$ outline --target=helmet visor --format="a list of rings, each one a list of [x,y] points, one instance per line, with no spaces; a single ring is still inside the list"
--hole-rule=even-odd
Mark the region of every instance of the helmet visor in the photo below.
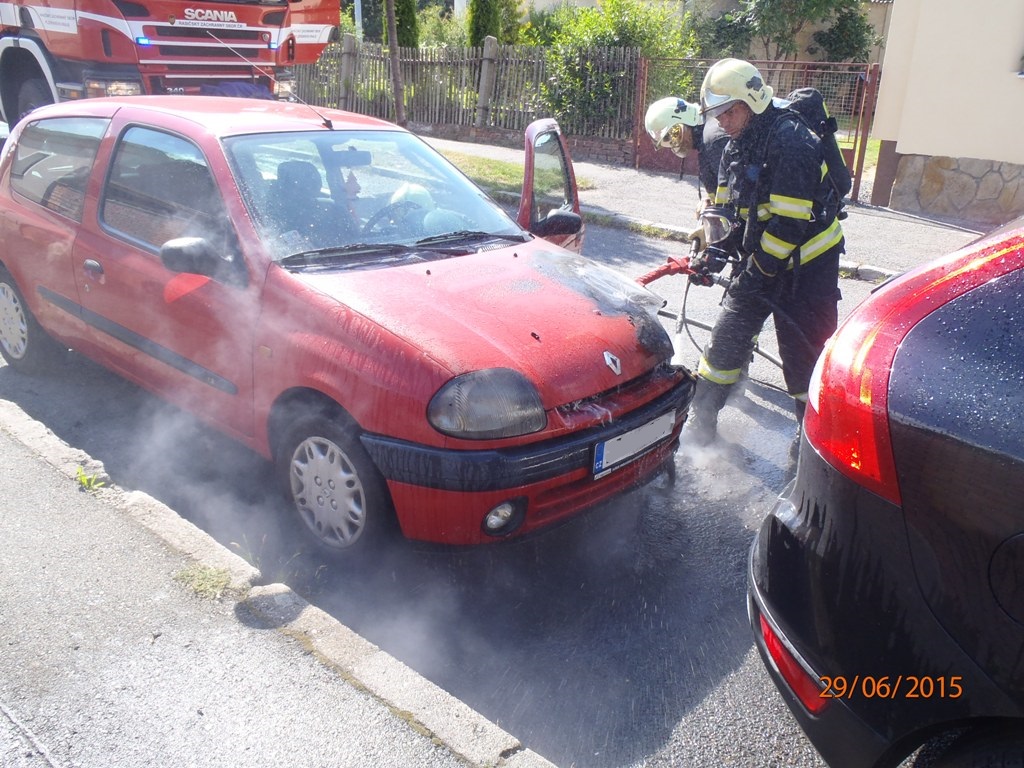
[[[693,148],[693,136],[691,131],[681,124],[676,124],[669,129],[665,138],[665,143],[671,150],[675,154],[681,158],[685,158],[690,150]]]
[[[703,94],[702,113],[705,119],[714,118],[721,114],[730,108],[738,100],[730,95],[717,94],[709,90]]]

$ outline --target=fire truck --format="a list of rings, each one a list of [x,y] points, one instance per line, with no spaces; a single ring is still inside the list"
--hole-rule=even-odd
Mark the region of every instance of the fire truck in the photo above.
[[[240,2],[188,0],[16,0],[0,4],[0,116],[11,125],[33,108],[49,103],[106,95],[215,93],[289,98],[293,85],[291,66],[316,62],[326,45],[338,36],[339,0],[244,0]]]

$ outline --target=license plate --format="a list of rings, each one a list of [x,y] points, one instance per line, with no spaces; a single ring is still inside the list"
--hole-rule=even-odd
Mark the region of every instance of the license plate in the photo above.
[[[675,414],[671,412],[662,415],[643,425],[609,440],[598,443],[595,447],[593,469],[595,479],[603,476],[645,451],[671,434],[675,424]]]

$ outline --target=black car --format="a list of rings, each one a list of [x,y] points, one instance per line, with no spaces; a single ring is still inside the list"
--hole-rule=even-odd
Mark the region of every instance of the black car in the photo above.
[[[845,320],[821,356],[812,380],[796,477],[782,493],[751,547],[748,614],[763,660],[791,711],[831,768],[897,766],[924,745],[917,762],[943,768],[1024,766],[1024,233],[1023,218],[952,255],[917,268],[881,286]]]

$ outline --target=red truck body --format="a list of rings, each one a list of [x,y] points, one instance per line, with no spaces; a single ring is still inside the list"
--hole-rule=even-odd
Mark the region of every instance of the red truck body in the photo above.
[[[182,0],[20,0],[0,4],[0,112],[10,126],[28,111],[43,104],[95,96],[147,94],[220,94],[288,98],[291,85],[290,66],[315,62],[329,42],[335,38],[340,8],[334,0],[285,0],[235,3]]]

